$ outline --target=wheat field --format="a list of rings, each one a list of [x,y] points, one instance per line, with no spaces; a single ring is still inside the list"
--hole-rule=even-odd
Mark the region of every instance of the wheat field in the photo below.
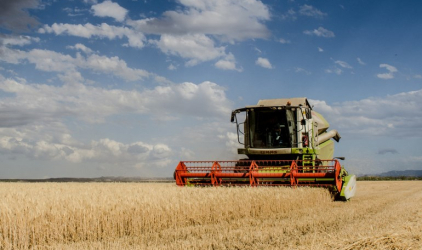
[[[358,182],[357,195],[350,202],[333,202],[327,190],[318,188],[250,187],[230,187],[208,188],[178,187],[174,184],[144,183],[0,183],[0,249],[346,249],[422,249],[422,181],[381,181],[379,182]]]

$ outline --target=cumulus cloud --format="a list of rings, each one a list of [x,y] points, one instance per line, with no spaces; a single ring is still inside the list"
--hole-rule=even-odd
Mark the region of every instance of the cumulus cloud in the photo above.
[[[25,125],[38,121],[48,121],[65,117],[74,117],[89,123],[101,123],[110,115],[123,113],[158,114],[183,115],[197,117],[216,117],[225,116],[230,113],[231,102],[226,97],[224,88],[212,82],[205,82],[198,84],[188,82],[166,86],[158,86],[152,89],[147,89],[141,92],[133,90],[127,91],[116,89],[110,90],[92,87],[76,83],[60,86],[54,86],[42,84],[31,84],[13,79],[8,78],[0,80],[0,90],[9,93],[13,93],[14,97],[0,99],[0,108],[1,112],[0,127],[9,127]]]
[[[9,30],[16,31],[24,31],[29,29],[27,28],[32,28],[38,25],[39,23],[37,19],[29,15],[27,9],[36,9],[39,5],[40,0],[14,0],[10,1],[0,1],[0,27],[5,28]]]
[[[333,68],[326,69],[325,72],[329,74],[334,74],[341,75],[343,72],[343,70],[339,68],[335,67],[331,67]]]
[[[89,48],[82,44],[78,43],[74,46],[67,46],[66,48],[72,49],[79,50],[85,53],[86,54],[92,54],[93,52],[93,50]]]
[[[334,64],[336,64],[344,68],[351,69],[352,69],[352,66],[351,66],[346,62],[338,60],[334,62],[336,63]]]
[[[224,60],[222,59],[215,63],[215,67],[225,70],[236,70],[241,71],[236,68],[236,66],[235,62],[228,60]]]
[[[120,59],[117,56],[111,57],[102,56],[95,54],[87,57],[86,60],[80,60],[80,68],[86,67],[94,70],[100,72],[111,72],[117,76],[121,78],[129,81],[133,81],[140,80],[150,75],[147,71],[140,69],[135,69],[128,67],[125,61]]]
[[[40,40],[39,38],[27,36],[19,35],[12,35],[0,34],[0,45],[9,46],[23,46],[28,45],[34,42],[39,42]]]
[[[150,41],[154,44],[163,52],[170,55],[175,55],[184,58],[188,59],[185,66],[193,66],[201,62],[212,60],[225,56],[226,56],[225,49],[224,47],[214,47],[214,41],[208,37],[202,34],[195,34],[193,35],[184,35],[180,36],[166,35],[161,36],[160,40],[156,41]]]
[[[317,18],[322,18],[326,16],[327,14],[322,12],[314,7],[309,5],[304,4],[306,5],[301,6],[299,10],[299,14],[302,15]]]
[[[289,9],[286,13],[281,15],[281,18],[284,20],[296,20],[297,18],[297,14],[293,9]]]
[[[256,61],[255,64],[264,68],[272,69],[273,67],[268,59],[266,58],[259,57]]]
[[[137,20],[128,20],[124,23],[130,26],[120,27],[114,26],[104,23],[100,25],[86,24],[71,24],[55,23],[51,25],[45,25],[37,31],[41,33],[53,33],[60,36],[64,34],[86,38],[97,37],[103,39],[127,38],[128,42],[124,46],[141,48],[145,45],[146,39],[145,35],[159,35],[159,39],[153,38],[149,39],[149,43],[158,47],[163,53],[187,59],[185,66],[193,66],[206,61],[218,60],[214,65],[221,69],[242,71],[241,67],[236,66],[235,61],[227,58],[231,55],[225,52],[226,47],[216,45],[216,42],[225,43],[232,43],[247,39],[268,38],[270,34],[264,23],[270,19],[270,13],[266,5],[256,0],[234,0],[224,1],[202,0],[198,1],[180,0],[178,9],[166,11],[160,17],[148,18]],[[92,6],[94,15],[114,18],[119,21],[124,21],[127,10],[110,1],[106,1]]]
[[[25,57],[25,52],[22,51],[9,48],[9,46],[0,46],[0,61],[6,62],[8,63],[15,64],[19,63],[20,60]]]
[[[175,65],[171,64],[168,66],[169,71],[170,70],[176,70],[177,68]]]
[[[79,75],[78,69],[90,69],[96,72],[111,74],[128,81],[132,81],[141,80],[150,76],[151,74],[145,70],[132,68],[128,67],[125,61],[116,56],[112,57],[108,57],[95,54],[90,54],[85,57],[79,54],[75,57],[48,50],[33,49],[27,52],[16,50],[8,50],[4,53],[9,56],[0,58],[0,61],[5,61],[11,63],[18,63],[24,60],[34,64],[36,69],[49,72],[56,72],[63,73],[68,76],[71,75]],[[81,44],[77,44],[77,45],[69,47],[81,50],[87,53],[93,51]]]
[[[303,33],[307,35],[314,35],[320,37],[331,38],[335,37],[335,33],[322,27],[317,28],[319,29],[315,29],[311,31],[309,30],[304,31]]]
[[[341,75],[343,73],[345,69],[349,69],[350,70],[354,68],[351,65],[344,61],[338,60],[334,61],[333,59],[335,65],[325,70],[326,73],[330,74],[334,74]]]
[[[239,72],[243,71],[243,69],[236,66],[236,61],[233,55],[231,53],[228,55],[223,59],[222,59],[215,63],[215,67],[225,70],[235,70]]]
[[[128,11],[124,8],[122,7],[118,4],[114,2],[108,0],[103,2],[102,3],[91,6],[91,10],[93,11],[94,16],[105,17],[111,17],[120,22],[124,21],[125,18]]]
[[[121,27],[110,25],[103,23],[99,25],[95,25],[88,23],[83,25],[81,24],[65,24],[61,23],[59,24],[55,23],[52,25],[45,25],[37,31],[42,34],[47,33],[53,33],[57,35],[66,34],[79,37],[88,38],[94,37],[98,37],[102,39],[106,38],[110,40],[126,37],[128,39],[128,43],[123,45],[132,47],[141,48],[144,46],[144,42],[146,39],[143,33],[141,33],[127,27]]]
[[[311,104],[315,106],[315,110],[322,113],[327,119],[333,127],[338,128],[341,133],[352,135],[357,137],[372,136],[407,137],[422,136],[420,128],[422,125],[422,110],[419,108],[422,104],[422,90],[405,92],[389,96],[377,98],[370,98],[357,101],[350,101],[328,105],[325,101],[311,100]]]
[[[230,59],[231,56],[225,52],[225,47],[215,45],[215,40],[222,43],[240,41],[247,39],[264,38],[268,38],[270,33],[263,22],[270,20],[270,16],[268,8],[262,2],[254,0],[236,0],[222,1],[202,0],[198,1],[180,0],[181,8],[175,11],[167,11],[163,13],[161,17],[127,21],[126,22],[136,30],[145,34],[153,34],[160,35],[159,39],[150,40],[151,43],[156,45],[162,52],[187,59],[185,66],[193,66],[206,61],[219,60],[214,64],[218,69],[242,71],[241,67],[236,66],[235,60]]]
[[[6,130],[0,128],[0,133],[2,136],[0,139],[0,153],[6,153],[12,155],[23,155],[30,159],[49,160],[64,160],[72,163],[89,162],[94,162],[106,164],[115,164],[121,166],[143,167],[139,164],[146,164],[150,167],[162,167],[167,165],[173,152],[171,148],[166,144],[158,143],[154,145],[139,141],[132,143],[126,144],[106,138],[88,143],[75,143],[73,138],[69,134],[65,134],[62,139],[58,141],[54,139],[54,133],[46,131],[42,131],[49,127],[38,126],[38,132],[42,132],[46,139],[39,139],[33,136],[25,129],[16,131],[26,137],[3,135],[8,134]]]
[[[224,1],[202,0],[198,1],[184,0],[178,1],[182,6],[181,10],[164,12],[162,17],[128,21],[128,24],[132,26],[141,32],[151,34],[163,34],[175,36],[193,34],[199,34],[212,35],[224,41],[231,41],[255,38],[267,38],[270,32],[262,22],[270,20],[270,14],[268,8],[261,1],[251,0],[234,0]]]
[[[62,9],[64,10],[62,11],[66,12],[69,17],[76,17],[81,16],[85,14],[85,12],[88,12],[88,10],[83,8],[82,9],[77,7],[72,8],[68,7]]]
[[[311,73],[311,72],[306,70],[302,68],[297,67],[293,69],[295,70],[294,71],[297,73],[301,73],[306,75],[310,75]]]
[[[231,102],[227,99],[224,88],[212,82],[205,82],[198,84],[188,82],[157,87],[141,91],[131,90],[107,89],[75,83],[58,86],[42,84],[30,84],[22,79],[5,78],[0,76],[0,91],[10,94],[0,100],[0,153],[6,153],[10,155],[23,155],[31,159],[50,160],[64,160],[74,163],[93,161],[99,163],[125,165],[142,168],[142,164],[160,167],[168,166],[172,159],[174,152],[167,143],[149,143],[138,141],[131,143],[124,143],[108,138],[99,139],[88,142],[82,142],[72,138],[71,133],[68,128],[64,125],[64,121],[75,121],[79,124],[100,124],[113,115],[138,114],[153,119],[158,113],[160,117],[172,117],[171,121],[182,118],[207,119],[211,117],[218,120],[226,117],[231,111]],[[216,126],[219,124],[206,122],[196,132],[191,129],[181,138],[189,138],[191,144],[185,143],[184,153],[189,154],[188,146],[196,146],[195,141],[202,137],[210,141],[208,134],[218,134],[225,130],[225,126]]]
[[[378,78],[386,80],[395,78],[394,77],[394,73],[398,72],[397,68],[393,66],[386,64],[380,64],[379,68],[386,68],[388,72],[389,73],[385,73],[377,74],[377,76]]]
[[[239,138],[238,139],[238,135],[236,133],[228,132],[220,137],[226,141],[226,146],[230,152],[234,155],[238,154],[237,153],[237,148],[239,148],[239,144],[238,140],[243,141],[244,139],[243,137]]]
[[[358,57],[357,60],[360,65],[366,65],[366,63],[365,62],[361,60],[362,59]]]
[[[283,39],[285,38],[280,38],[279,41],[281,44],[288,44],[292,42],[289,40]]]

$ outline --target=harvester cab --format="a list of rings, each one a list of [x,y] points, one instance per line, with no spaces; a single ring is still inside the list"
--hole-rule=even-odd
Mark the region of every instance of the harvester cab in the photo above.
[[[288,99],[278,99],[260,100],[257,105],[249,106],[232,111],[231,122],[236,124],[239,144],[244,146],[238,149],[238,155],[246,155],[247,158],[236,161],[222,161],[180,162],[176,169],[175,174],[176,183],[181,186],[188,185],[219,185],[284,186],[313,186],[329,188],[334,196],[339,199],[347,200],[354,196],[356,189],[356,175],[350,175],[340,164],[338,159],[344,160],[344,156],[333,158],[334,150],[334,141],[339,142],[341,137],[336,130],[328,130],[329,124],[322,115],[313,110],[306,98],[290,98]]]
[[[238,154],[246,155],[250,160],[268,160],[272,159],[283,160],[301,160],[332,159],[334,151],[334,143],[331,138],[338,142],[341,138],[339,134],[336,130],[327,131],[329,127],[329,123],[318,113],[313,111],[306,98],[293,98],[287,99],[260,100],[257,105],[247,107],[239,109],[233,111],[231,120],[237,125],[238,142],[245,146],[238,149]],[[239,124],[237,118],[237,114],[244,112],[245,120]],[[239,127],[243,124],[243,128]]]

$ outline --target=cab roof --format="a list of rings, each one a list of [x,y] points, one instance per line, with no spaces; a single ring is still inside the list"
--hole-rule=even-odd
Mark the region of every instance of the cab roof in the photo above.
[[[247,106],[245,107],[248,108],[268,107],[272,107],[277,106],[277,107],[284,106],[294,106],[299,107],[297,106],[307,107],[311,109],[313,109],[312,108],[308,101],[306,97],[302,97],[300,98],[295,98],[275,99],[267,99],[259,100],[257,105]]]

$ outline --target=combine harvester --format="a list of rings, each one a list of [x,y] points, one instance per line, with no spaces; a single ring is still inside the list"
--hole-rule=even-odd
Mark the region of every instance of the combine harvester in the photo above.
[[[242,185],[255,186],[307,186],[328,188],[337,200],[348,200],[355,195],[356,187],[356,175],[350,175],[340,164],[338,160],[344,160],[344,156],[333,158],[334,148],[334,140],[338,142],[341,137],[336,130],[328,131],[329,125],[322,115],[314,111],[306,98],[291,98],[289,99],[278,99],[260,100],[257,105],[249,106],[232,111],[231,122],[236,123],[239,143],[245,146],[238,149],[238,154],[247,156],[249,158],[236,161],[181,161],[176,168],[175,175],[176,184],[180,186],[199,186],[206,185],[219,186],[223,185],[228,186]],[[242,115],[243,122],[238,122],[238,116]],[[243,123],[243,131],[239,128]]]

